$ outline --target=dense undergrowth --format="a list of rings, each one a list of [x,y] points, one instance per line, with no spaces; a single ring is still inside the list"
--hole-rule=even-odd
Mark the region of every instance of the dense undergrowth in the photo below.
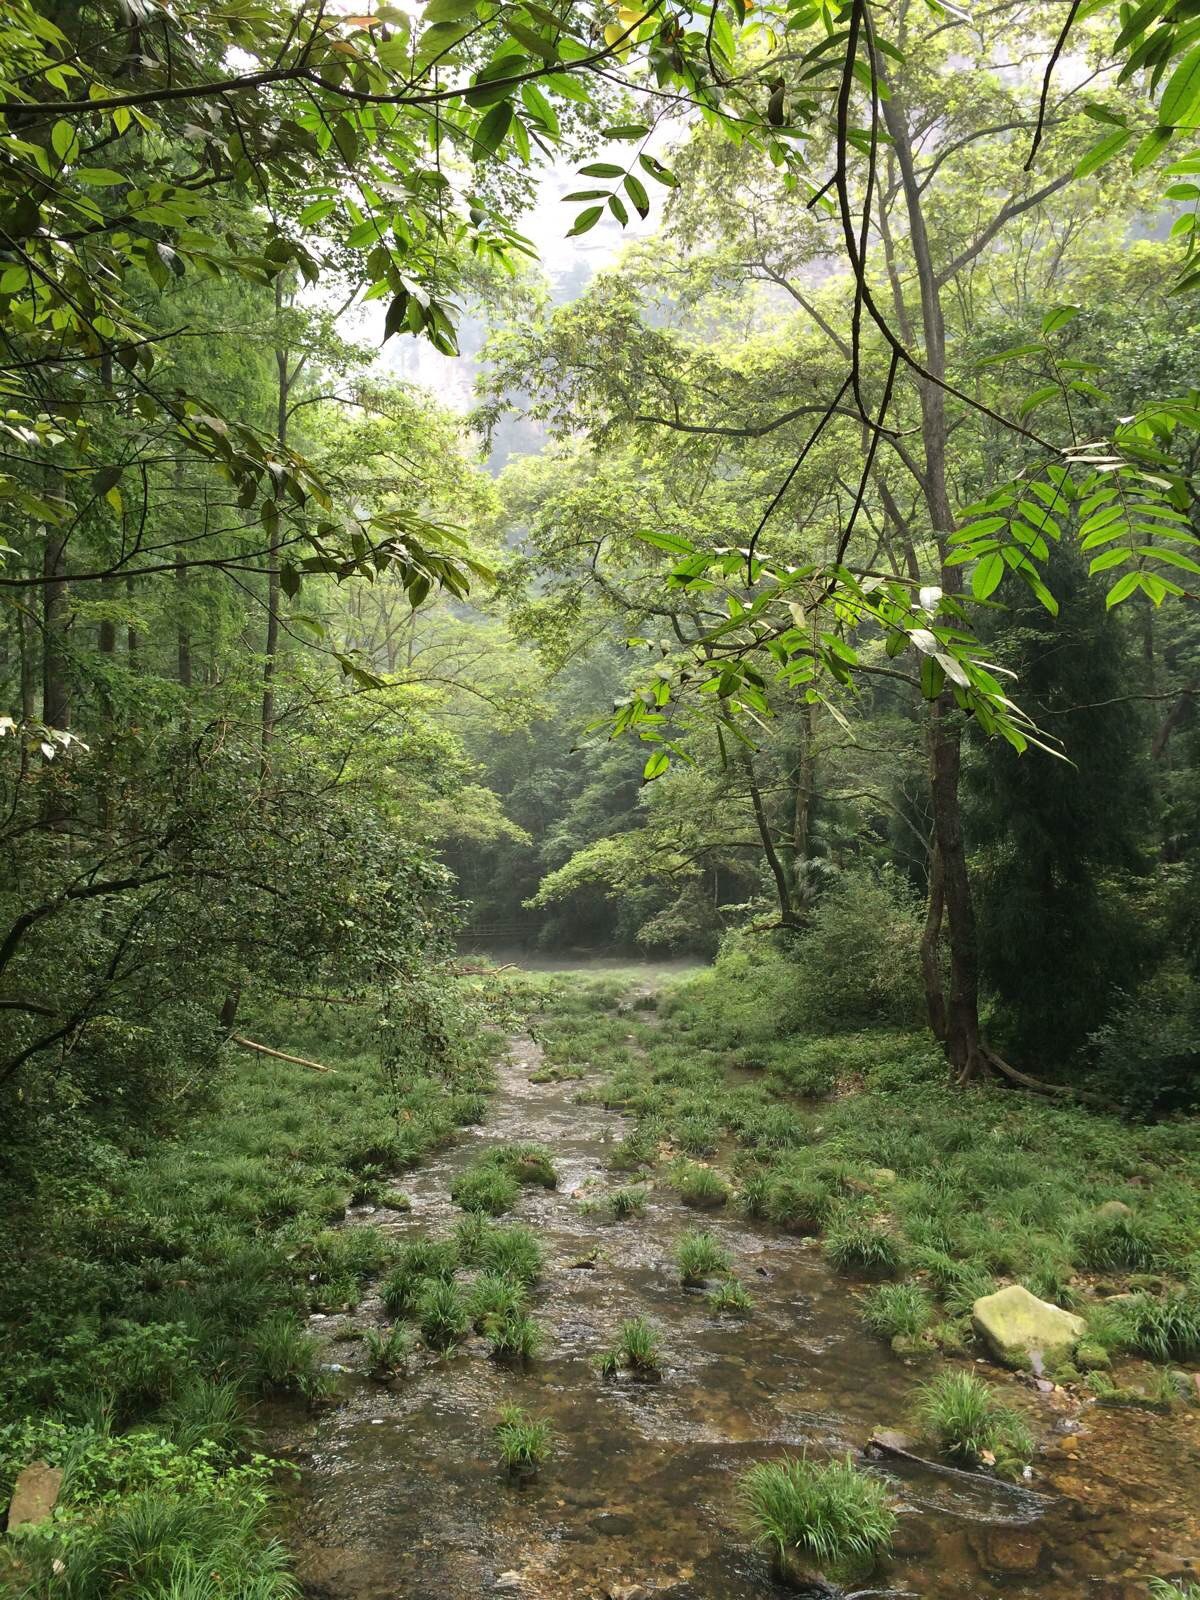
[[[371,1007],[271,1017],[263,1031],[335,1069],[327,1073],[235,1052],[208,1111],[179,1130],[140,1131],[133,1141],[64,1142],[34,1190],[4,1191],[0,1310],[7,1332],[0,1417],[0,1502],[7,1499],[17,1472],[35,1458],[65,1469],[55,1518],[8,1542],[0,1591],[29,1599],[102,1600],[118,1595],[134,1600],[281,1600],[295,1591],[283,1551],[269,1531],[274,1464],[257,1454],[252,1405],[262,1396],[289,1391],[319,1402],[330,1385],[305,1316],[357,1304],[364,1283],[389,1267],[392,1244],[373,1227],[338,1228],[349,1202],[382,1198],[394,1176],[483,1114],[490,1077],[485,1039],[469,1018],[450,1007],[439,1061],[384,1063]]]
[[[1137,1123],[1000,1087],[955,1088],[928,1036],[884,1026],[819,1034],[798,1030],[788,998],[793,964],[765,943],[754,950],[739,939],[716,965],[667,990],[658,1003],[650,995],[606,1011],[613,980],[597,985],[592,1008],[555,1006],[538,1033],[546,1048],[545,1073],[570,1078],[586,1062],[605,1071],[579,1094],[634,1115],[635,1128],[614,1150],[609,1165],[623,1186],[633,1177],[669,1185],[696,1207],[738,1206],[745,1214],[801,1234],[819,1235],[824,1254],[861,1292],[865,1327],[909,1353],[936,1348],[959,1354],[973,1347],[969,1313],[976,1298],[1012,1281],[1088,1317],[1088,1335],[1077,1356],[1082,1367],[1099,1368],[1120,1352],[1167,1364],[1200,1358],[1200,1153],[1190,1120]]]

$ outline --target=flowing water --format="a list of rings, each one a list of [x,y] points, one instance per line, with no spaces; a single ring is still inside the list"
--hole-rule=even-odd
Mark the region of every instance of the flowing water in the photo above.
[[[478,1339],[444,1359],[422,1352],[408,1373],[385,1386],[364,1375],[362,1344],[334,1335],[385,1320],[370,1297],[352,1318],[315,1318],[313,1327],[329,1334],[328,1361],[347,1368],[338,1406],[279,1418],[271,1444],[303,1470],[290,1501],[289,1533],[305,1592],[316,1600],[467,1600],[502,1592],[538,1600],[600,1600],[634,1585],[675,1600],[744,1600],[783,1593],[737,1523],[733,1481],[745,1465],[783,1451],[860,1454],[874,1429],[902,1427],[927,1366],[904,1362],[863,1332],[847,1282],[831,1273],[813,1243],[723,1214],[698,1216],[657,1188],[644,1215],[613,1224],[581,1209],[579,1191],[612,1185],[605,1156],[630,1125],[620,1114],[572,1103],[579,1083],[530,1082],[541,1054],[532,1038],[513,1039],[487,1123],[405,1180],[411,1213],[358,1210],[354,1215],[405,1238],[446,1230],[461,1214],[448,1199],[453,1176],[489,1144],[535,1139],[553,1149],[559,1176],[558,1190],[525,1189],[515,1215],[538,1230],[548,1263],[531,1305],[546,1335],[542,1356],[524,1372],[493,1363]],[[900,1514],[895,1553],[861,1594],[1008,1600],[1144,1600],[1146,1575],[1200,1566],[1200,1434],[1191,1415],[1107,1410],[1015,1379],[1010,1386],[1043,1442],[1031,1483],[1019,1486],[882,1458],[872,1464],[891,1480]],[[755,1301],[749,1318],[713,1314],[701,1293],[682,1290],[672,1260],[678,1235],[700,1224],[717,1234]],[[517,1403],[553,1421],[555,1452],[536,1480],[518,1486],[500,1472],[492,1429],[504,1403]],[[623,1317],[645,1314],[661,1331],[665,1360],[660,1384],[602,1379],[593,1362]]]

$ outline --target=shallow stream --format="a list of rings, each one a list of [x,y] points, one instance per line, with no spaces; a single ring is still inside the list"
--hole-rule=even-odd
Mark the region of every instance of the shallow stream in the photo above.
[[[655,1187],[644,1215],[613,1223],[580,1208],[581,1193],[615,1186],[605,1156],[630,1125],[620,1114],[573,1102],[579,1083],[531,1082],[542,1052],[532,1038],[513,1039],[487,1123],[403,1181],[412,1212],[357,1209],[353,1216],[406,1238],[447,1230],[462,1214],[448,1198],[452,1178],[489,1144],[536,1139],[554,1152],[559,1188],[524,1190],[515,1217],[538,1230],[548,1263],[530,1304],[546,1335],[542,1356],[524,1372],[495,1364],[477,1339],[447,1359],[421,1353],[408,1374],[385,1386],[364,1375],[362,1344],[332,1335],[386,1320],[370,1297],[352,1317],[314,1318],[314,1329],[331,1334],[328,1360],[348,1368],[336,1407],[276,1417],[270,1444],[303,1470],[291,1499],[289,1536],[305,1591],[316,1600],[469,1600],[501,1592],[541,1600],[622,1600],[628,1585],[677,1600],[744,1600],[783,1593],[737,1523],[733,1482],[746,1464],[781,1451],[860,1454],[874,1429],[903,1427],[928,1364],[904,1362],[863,1332],[850,1284],[830,1271],[815,1244],[724,1213],[698,1215]],[[895,1555],[860,1594],[975,1600],[1145,1600],[1147,1574],[1179,1571],[1200,1548],[1200,1432],[1191,1413],[1115,1412],[988,1370],[1028,1413],[1042,1443],[1030,1484],[1020,1487],[881,1460],[901,1510]],[[755,1303],[748,1318],[714,1314],[701,1293],[682,1290],[672,1261],[678,1234],[699,1224],[718,1234]],[[535,1481],[517,1486],[498,1469],[493,1429],[499,1406],[511,1401],[553,1421],[554,1455]],[[641,1313],[661,1330],[666,1369],[659,1384],[602,1380],[593,1363],[623,1318]]]

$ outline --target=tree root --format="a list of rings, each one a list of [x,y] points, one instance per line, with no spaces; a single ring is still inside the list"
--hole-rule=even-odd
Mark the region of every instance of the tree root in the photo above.
[[[280,1051],[251,1040],[241,1035],[231,1034],[230,1041],[245,1049],[276,1059],[304,1066],[323,1073],[332,1072],[336,1070],[316,1061]]]
[[[989,1075],[997,1076],[1029,1091],[1060,1099],[1073,1100],[1110,1110],[1115,1108],[1103,1097],[1074,1086],[1052,1084],[1015,1068],[988,1045],[981,1042],[976,1051],[956,1075],[956,1083],[961,1086]]]

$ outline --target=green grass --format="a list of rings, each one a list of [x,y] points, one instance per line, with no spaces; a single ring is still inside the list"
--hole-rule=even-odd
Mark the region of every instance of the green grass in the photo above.
[[[1115,1305],[1117,1335],[1123,1349],[1159,1362],[1192,1361],[1200,1357],[1200,1286],[1192,1286],[1160,1297],[1142,1293]]]
[[[538,1324],[524,1312],[519,1312],[491,1324],[486,1330],[490,1353],[494,1359],[526,1364],[537,1356],[542,1346],[542,1333]]]
[[[730,1196],[730,1190],[721,1175],[712,1168],[690,1161],[681,1161],[672,1168],[668,1181],[684,1203],[690,1206],[703,1209],[714,1209],[725,1205]]]
[[[647,1195],[645,1189],[626,1186],[614,1190],[608,1195],[605,1203],[608,1211],[614,1220],[624,1220],[634,1216],[640,1216],[644,1214],[647,1202]]]
[[[708,1292],[706,1296],[707,1302],[713,1311],[720,1313],[745,1314],[753,1309],[753,1300],[738,1279],[727,1279]]]
[[[793,1559],[832,1578],[867,1572],[890,1547],[896,1521],[885,1483],[855,1468],[849,1459],[824,1464],[788,1458],[754,1465],[738,1480],[738,1497],[745,1521],[757,1544],[766,1545],[781,1568]]]
[[[402,1367],[412,1348],[411,1331],[400,1323],[385,1329],[372,1327],[366,1330],[363,1341],[368,1363],[368,1370],[372,1376],[383,1379],[391,1377]]]
[[[451,1349],[463,1340],[470,1326],[467,1304],[461,1290],[457,1284],[432,1279],[427,1281],[416,1308],[418,1321],[423,1338],[431,1348],[444,1351]]]
[[[707,1279],[724,1277],[731,1270],[731,1261],[728,1253],[710,1233],[698,1231],[691,1231],[681,1236],[676,1248],[675,1259],[683,1286],[694,1286],[703,1284]]]
[[[1032,1436],[1022,1415],[1000,1401],[991,1386],[969,1371],[948,1371],[920,1388],[917,1415],[923,1433],[950,1457],[969,1466],[992,1465],[1000,1475],[1017,1477],[1030,1460],[1034,1449]]]
[[[898,1338],[909,1340],[918,1339],[932,1323],[934,1311],[933,1303],[927,1292],[918,1285],[907,1283],[880,1284],[863,1297],[860,1307],[860,1314],[866,1327],[877,1336],[890,1340]]]
[[[525,1287],[521,1282],[505,1274],[484,1271],[472,1284],[467,1295],[468,1314],[475,1331],[485,1334],[520,1314],[524,1309],[526,1301]]]
[[[641,1316],[622,1321],[615,1342],[599,1356],[598,1363],[603,1374],[611,1377],[624,1368],[641,1377],[656,1378],[661,1374],[661,1347],[658,1332]]]
[[[1159,1578],[1152,1578],[1149,1583],[1149,1600],[1200,1600],[1200,1586],[1187,1582],[1176,1583]]]
[[[499,1444],[501,1463],[512,1475],[527,1475],[536,1472],[549,1456],[552,1442],[552,1428],[548,1420],[534,1418],[519,1407],[510,1405],[501,1408],[495,1432]]]
[[[451,1199],[466,1211],[494,1217],[510,1211],[520,1196],[520,1185],[517,1179],[499,1167],[491,1165],[476,1165],[457,1177],[451,1187]]]
[[[487,1272],[508,1277],[529,1287],[537,1282],[544,1268],[544,1254],[534,1230],[520,1224],[511,1224],[506,1226],[489,1228],[480,1239],[477,1257],[477,1264]]]
[[[430,1281],[450,1282],[460,1262],[457,1241],[425,1238],[411,1241],[401,1246],[392,1268],[380,1286],[380,1294],[385,1308],[393,1317],[413,1312]]]
[[[888,1220],[873,1214],[848,1208],[837,1212],[832,1216],[823,1240],[823,1250],[826,1257],[837,1270],[879,1276],[892,1276],[904,1265],[902,1248]]]

